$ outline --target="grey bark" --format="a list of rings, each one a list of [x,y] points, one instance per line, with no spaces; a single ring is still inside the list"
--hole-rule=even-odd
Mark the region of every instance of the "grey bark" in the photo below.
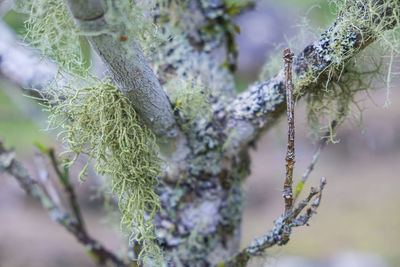
[[[80,26],[93,48],[98,54],[110,72],[114,81],[119,87],[125,96],[126,95],[141,118],[160,140],[166,141],[177,136],[178,132],[172,110],[166,95],[144,56],[140,48],[134,39],[130,40],[131,44],[129,50],[122,44],[123,40],[117,39],[108,32],[95,34],[90,33],[103,31],[107,24],[104,18],[106,5],[106,1],[100,1],[68,0],[67,3],[76,22]],[[124,25],[113,26],[117,32],[123,32]]]

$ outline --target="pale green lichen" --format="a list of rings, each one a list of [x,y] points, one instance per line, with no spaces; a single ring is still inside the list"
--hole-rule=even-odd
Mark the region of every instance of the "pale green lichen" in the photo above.
[[[48,56],[60,64],[60,68],[64,69],[70,72],[82,72],[86,67],[84,57],[82,53],[80,37],[80,30],[75,24],[72,17],[63,1],[57,0],[19,0],[16,4],[16,10],[20,12],[29,14],[29,18],[25,21],[26,33],[25,40],[35,47],[41,50],[44,55]]]
[[[206,121],[210,120],[212,115],[211,108],[209,100],[210,94],[207,89],[198,79],[192,78],[188,78],[185,80],[181,78],[177,78],[172,80],[168,83],[166,87],[169,91],[172,104],[175,106],[175,110],[177,110],[181,112],[183,116],[182,118],[183,120],[182,126],[184,130],[190,130],[191,124],[201,119]]]
[[[59,75],[44,93],[52,99],[48,106],[50,113],[50,127],[60,128],[59,136],[74,157],[73,163],[80,154],[88,155],[87,163],[79,176],[84,177],[91,159],[95,161],[94,169],[98,174],[110,177],[111,192],[118,197],[118,205],[122,216],[121,224],[130,231],[131,239],[139,243],[142,249],[138,258],[146,260],[151,258],[160,259],[161,251],[155,241],[153,219],[155,214],[160,208],[159,197],[154,190],[158,183],[158,177],[161,171],[161,163],[157,155],[157,148],[154,135],[141,122],[128,100],[108,78],[101,80],[91,75],[81,51],[81,34],[63,0],[22,0],[17,3],[16,10],[30,14],[26,24],[27,31],[26,40],[59,63],[60,73],[67,74],[69,81],[58,82],[63,75]],[[134,2],[125,0],[116,2],[106,1],[109,6],[105,17],[112,30],[115,24],[124,24],[124,32],[110,32],[118,38],[125,34],[128,39],[134,37],[148,54],[156,45],[156,27],[150,22],[151,18],[144,11],[153,9],[144,2]]]
[[[352,61],[345,66],[339,79],[332,79],[325,88],[313,88],[307,92],[306,98],[307,106],[307,119],[310,126],[314,133],[324,133],[329,132],[330,136],[329,140],[335,143],[335,131],[331,127],[333,120],[337,126],[341,124],[350,116],[361,117],[363,109],[357,97],[359,92],[367,92],[375,89],[373,82],[376,79],[380,72],[381,65],[377,64],[373,58],[371,65],[358,65],[359,62]]]
[[[150,57],[152,55],[158,50],[162,42],[168,41],[160,32],[158,27],[153,20],[154,15],[153,13],[156,5],[160,2],[156,0],[152,1],[141,0],[135,1],[126,0],[116,1],[106,0],[107,6],[107,11],[105,15],[105,18],[110,27],[116,25],[118,30],[122,29],[122,32],[116,32],[115,37],[118,38],[125,35],[128,39],[122,43],[128,47],[132,38],[136,40],[145,55]],[[127,50],[130,51],[129,46]]]
[[[392,74],[391,66],[394,58],[393,54],[399,54],[400,49],[400,28],[399,24],[400,14],[400,4],[396,1],[388,1],[384,2],[375,0],[353,1],[346,0],[340,1],[330,1],[335,4],[338,10],[336,24],[326,32],[316,46],[316,50],[324,61],[329,63],[325,70],[328,74],[328,78],[324,88],[318,88],[307,92],[308,121],[316,131],[325,131],[334,119],[339,125],[351,114],[354,107],[361,112],[362,108],[355,96],[361,91],[367,92],[377,86],[373,83],[382,72],[387,72],[386,86],[389,91]],[[374,47],[359,53],[359,42],[367,43],[375,41]],[[389,51],[389,60],[386,69],[381,59],[388,56],[373,51]],[[363,32],[359,41],[358,32]],[[314,79],[319,78],[311,76],[306,79]]]
[[[158,248],[154,243],[155,238],[152,219],[160,207],[158,195],[154,192],[154,188],[158,183],[158,178],[161,168],[156,152],[155,138],[151,132],[141,124],[127,98],[123,96],[120,91],[109,79],[101,80],[94,79],[78,90],[71,88],[64,88],[64,94],[60,95],[60,90],[50,92],[57,96],[57,104],[49,106],[50,114],[50,124],[61,128],[59,135],[61,139],[69,148],[68,152],[74,154],[76,159],[79,154],[86,154],[89,158],[79,177],[84,177],[90,160],[95,160],[94,170],[99,174],[111,177],[112,193],[118,196],[118,203],[122,216],[121,224],[129,229],[134,228],[131,238],[142,244],[143,252],[148,256],[159,254]]]
[[[395,75],[392,66],[393,61],[400,52],[400,3],[395,1],[360,0],[356,1],[346,0],[331,0],[332,4],[338,18],[332,27],[323,33],[318,42],[313,43],[312,47],[320,59],[312,61],[308,66],[308,71],[302,73],[300,77],[295,77],[296,93],[299,96],[305,95],[307,105],[308,121],[315,134],[325,133],[328,129],[331,133],[331,142],[334,134],[330,126],[334,119],[338,125],[356,113],[361,115],[363,108],[357,96],[359,92],[363,92],[369,97],[369,91],[380,87],[379,82],[386,85],[387,93],[386,106],[389,101],[389,90]],[[315,36],[315,32],[308,23],[303,22],[300,31],[300,37],[294,38],[296,45],[291,45],[294,41],[288,40],[289,47],[297,47],[304,42],[303,36]],[[273,60],[265,65],[260,78],[265,79],[275,71],[281,57],[279,52]],[[316,81],[321,73],[327,76],[326,81],[322,86],[309,88],[308,85]],[[363,51],[359,52],[361,43],[373,43],[367,49],[363,47]]]
[[[328,129],[331,133],[331,141],[334,141],[334,133],[330,126],[333,120],[340,124],[350,117],[362,118],[363,107],[358,93],[363,92],[369,98],[369,91],[385,86],[387,90],[386,105],[388,105],[391,84],[397,74],[393,69],[393,62],[396,56],[400,54],[400,2],[394,1],[360,0],[356,1],[348,0],[331,0],[330,3],[337,18],[333,26],[323,33],[318,41],[312,44],[312,48],[320,59],[314,59],[307,67],[309,71],[303,72],[294,81],[297,89],[295,93],[306,98],[307,105],[308,123],[315,134],[325,133]],[[287,46],[295,49],[310,44],[308,39],[315,39],[319,29],[314,30],[307,20],[303,20],[299,28],[299,35],[287,40]],[[278,67],[283,62],[281,53],[276,52],[264,67],[260,75],[261,81],[269,78],[278,71]],[[321,73],[324,73],[326,82],[320,86],[310,88],[308,85],[316,81]],[[360,43],[373,43],[364,49],[360,52]]]

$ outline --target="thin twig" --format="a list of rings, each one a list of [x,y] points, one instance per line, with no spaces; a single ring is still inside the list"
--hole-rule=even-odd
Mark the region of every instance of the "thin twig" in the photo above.
[[[62,186],[68,197],[68,202],[71,209],[78,223],[79,227],[84,231],[85,229],[85,225],[80,209],[74,189],[70,181],[69,172],[69,166],[64,166],[63,170],[61,170],[58,162],[55,155],[54,151],[55,150],[51,148],[49,149],[48,150],[48,155],[50,159],[52,166],[56,173]]]
[[[309,176],[313,170],[318,160],[321,153],[325,147],[327,143],[327,139],[333,134],[335,133],[337,125],[337,120],[333,120],[330,125],[330,130],[326,132],[324,136],[322,137],[318,143],[317,149],[313,156],[311,163],[308,166],[301,179],[296,186],[294,194],[294,202],[295,204],[298,197],[302,191],[303,187],[307,181]]]
[[[293,201],[292,187],[293,179],[293,172],[295,161],[295,136],[294,113],[294,103],[293,92],[294,88],[292,80],[292,63],[294,54],[287,47],[283,52],[283,56],[285,64],[286,86],[287,113],[288,121],[288,141],[286,157],[286,175],[284,185],[283,193],[283,197],[285,201],[285,212],[288,213],[292,209]]]
[[[309,220],[316,211],[320,204],[323,190],[326,184],[326,178],[322,177],[320,184],[319,189],[312,189],[308,196],[305,200],[299,202],[298,206],[294,210],[294,211],[288,214],[286,212],[277,218],[274,222],[273,228],[264,236],[256,238],[252,241],[251,245],[242,250],[220,266],[227,267],[244,267],[252,257],[262,255],[266,249],[276,245],[285,245],[289,240],[292,228],[307,225]],[[311,207],[306,210],[305,214],[299,216],[301,212],[312,200]]]
[[[301,212],[310,202],[315,195],[317,195],[319,196],[324,187],[326,183],[326,178],[324,177],[323,176],[320,182],[320,186],[319,189],[317,189],[313,187],[311,187],[309,194],[306,198],[298,203],[296,208],[294,210],[292,215],[295,219]]]
[[[322,196],[322,192],[326,184],[326,178],[322,176],[320,183],[319,189],[317,190],[312,190],[306,200],[300,201],[300,202],[297,207],[293,213],[297,213],[295,217],[294,215],[296,214],[293,214],[294,217],[293,222],[293,227],[297,227],[301,226],[306,225],[313,214],[315,214],[320,204]],[[316,195],[316,196],[313,201],[310,208],[308,208],[305,214],[301,216],[297,217],[301,211],[311,200],[312,196],[310,197],[311,194]]]
[[[63,207],[63,204],[57,191],[52,182],[49,178],[49,174],[45,164],[44,163],[44,158],[42,154],[38,155],[33,158],[35,165],[37,169],[37,173],[38,181],[43,188],[46,194],[47,194],[54,204],[60,207]]]
[[[85,230],[80,227],[75,217],[61,210],[46,193],[37,181],[31,178],[25,168],[15,159],[15,153],[11,150],[6,150],[3,146],[1,139],[0,141],[0,172],[6,172],[15,177],[19,184],[26,192],[29,195],[38,201],[47,211],[51,219],[55,221],[76,237],[79,242],[85,246],[90,256],[100,264],[104,264],[109,262],[117,266],[130,266],[121,260],[97,241],[90,236],[88,234]]]
[[[266,249],[275,245],[285,245],[289,240],[292,228],[305,225],[316,211],[320,203],[323,189],[326,184],[326,177],[321,178],[319,189],[311,188],[309,195],[304,200],[300,201],[295,208],[292,190],[293,176],[293,172],[295,161],[295,143],[294,107],[292,74],[291,69],[292,60],[294,55],[289,49],[285,49],[283,55],[285,62],[286,88],[287,104],[288,126],[288,141],[286,159],[286,174],[284,182],[283,196],[285,203],[285,208],[284,213],[275,220],[274,226],[266,235],[254,239],[250,246],[242,250],[225,262],[220,263],[219,266],[230,267],[244,267],[252,257],[261,255]],[[317,158],[325,143],[324,139],[322,144],[321,142],[316,155],[314,155],[313,160],[306,172],[301,181],[304,184],[315,165]],[[306,210],[305,214],[299,216],[303,210],[313,200],[311,207]],[[333,129],[337,124],[333,122]]]

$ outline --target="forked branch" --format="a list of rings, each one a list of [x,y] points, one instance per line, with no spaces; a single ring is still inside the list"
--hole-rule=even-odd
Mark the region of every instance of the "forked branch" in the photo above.
[[[15,158],[15,153],[11,150],[6,150],[3,146],[2,141],[0,141],[0,172],[6,172],[15,178],[26,193],[38,201],[47,211],[51,219],[55,221],[76,237],[79,242],[84,245],[88,252],[88,254],[100,264],[112,263],[115,266],[130,266],[124,262],[87,233],[83,224],[82,218],[78,218],[75,210],[73,215],[66,212],[53,201],[46,192],[41,184],[37,181],[30,177],[26,169]],[[70,203],[75,203],[77,206],[76,198]]]
[[[261,255],[269,248],[275,245],[285,245],[289,240],[292,232],[292,228],[306,225],[312,216],[317,210],[321,201],[322,192],[326,184],[326,179],[324,176],[320,182],[319,188],[312,187],[307,197],[296,204],[292,189],[293,179],[293,172],[295,161],[295,135],[294,112],[294,100],[293,96],[294,88],[292,78],[292,63],[293,53],[288,49],[284,49],[283,56],[285,63],[285,72],[286,102],[288,122],[288,139],[286,159],[286,172],[283,189],[283,195],[285,207],[283,214],[276,219],[274,223],[274,227],[264,236],[254,239],[250,246],[242,250],[226,262],[222,262],[219,266],[224,267],[244,267],[252,257]],[[308,168],[306,173],[301,182],[304,184],[308,176],[312,170],[316,160],[316,156],[314,156],[311,167]],[[301,215],[302,211],[308,206],[310,207]],[[318,154],[322,149],[319,145]],[[323,142],[327,142],[324,138]]]

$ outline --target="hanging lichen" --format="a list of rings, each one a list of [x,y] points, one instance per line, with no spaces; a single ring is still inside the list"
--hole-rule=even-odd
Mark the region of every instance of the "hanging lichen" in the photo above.
[[[367,99],[369,96],[368,91],[382,87],[378,84],[385,84],[389,96],[390,85],[396,73],[392,69],[392,65],[395,55],[400,55],[400,28],[399,24],[400,16],[400,3],[395,1],[361,0],[356,1],[348,0],[332,0],[330,2],[337,18],[332,26],[320,35],[319,40],[311,44],[306,37],[307,43],[315,54],[314,58],[306,68],[308,69],[295,79],[297,96],[302,96],[306,97],[308,122],[315,134],[325,134],[326,130],[331,131],[331,141],[335,141],[330,126],[333,120],[338,124],[344,122],[347,118],[359,113],[359,116],[353,116],[360,118],[363,108],[359,98],[360,92],[364,92]],[[295,42],[289,40],[289,47],[304,43],[304,36],[317,36],[309,24],[303,22],[303,27],[301,27],[299,37],[295,37]],[[280,53],[276,53],[277,57],[273,56],[274,60],[266,64],[260,76],[262,80],[269,78],[277,70],[275,62],[281,62]],[[317,81],[322,73],[326,82],[317,86],[309,86]],[[375,43],[366,48],[363,47],[371,42]],[[300,60],[304,60],[299,52]],[[385,103],[388,104],[388,96]],[[360,52],[360,48],[364,49]]]
[[[159,183],[157,178],[160,173],[160,162],[155,152],[156,148],[154,135],[145,127],[141,124],[127,98],[123,96],[118,88],[107,79],[103,80],[92,80],[87,86],[77,90],[73,88],[65,88],[65,94],[59,96],[59,90],[53,94],[58,94],[57,99],[64,99],[50,106],[50,124],[61,128],[59,135],[61,139],[69,148],[69,152],[75,154],[75,158],[82,153],[88,156],[88,162],[80,175],[81,179],[86,176],[85,172],[90,160],[95,159],[94,169],[99,174],[111,177],[112,193],[118,196],[118,202],[122,217],[122,224],[130,229],[133,225],[134,231],[131,238],[141,243],[145,242],[144,251],[152,256],[157,248],[154,244],[154,238],[152,218],[159,208],[159,198],[153,188]]]
[[[50,114],[50,127],[60,129],[59,137],[68,148],[67,154],[72,154],[74,162],[79,155],[83,154],[88,156],[87,164],[79,175],[82,180],[86,175],[86,169],[91,161],[95,162],[94,168],[97,173],[111,178],[110,184],[112,193],[118,197],[118,204],[122,217],[121,224],[131,232],[131,240],[140,244],[141,250],[138,259],[160,258],[161,252],[155,241],[153,219],[155,214],[160,208],[159,198],[153,189],[157,186],[162,164],[158,157],[155,136],[141,122],[129,101],[113,83],[109,78],[99,79],[91,75],[82,53],[80,32],[66,6],[63,0],[20,0],[17,5],[17,10],[30,14],[26,22],[27,34],[25,39],[59,64],[60,74],[44,92],[50,99],[48,107]],[[124,0],[115,2],[106,1],[109,7],[105,16],[111,30],[116,23],[125,25],[123,34],[128,39],[134,37],[149,55],[157,45],[156,28],[146,16],[145,10],[151,10],[151,6],[147,6],[143,3]],[[68,76],[68,82],[59,79]],[[115,36],[115,31],[109,33]],[[116,37],[120,38],[120,33]]]
[[[84,59],[82,53],[79,33],[79,29],[75,24],[72,17],[68,12],[67,8],[64,2],[59,0],[19,0],[16,5],[17,11],[29,14],[29,18],[25,21],[26,33],[25,40],[29,42],[32,46],[40,49],[43,54],[58,62],[62,68],[70,72],[80,72],[85,68]]]
[[[159,33],[159,29],[152,19],[154,17],[153,13],[156,5],[159,1],[156,0],[152,1],[140,0],[134,1],[126,0],[116,1],[106,0],[108,8],[105,14],[105,18],[108,24],[108,27],[112,28],[115,24],[119,29],[123,28],[123,32],[119,32],[115,37],[120,39],[121,35],[127,38],[123,44],[129,46],[129,41],[133,36],[146,56],[150,56],[156,52],[159,48],[161,43],[167,40],[163,35]]]
[[[385,2],[373,0],[361,1],[354,1],[344,0],[342,1],[330,1],[336,5],[338,18],[333,26],[324,33],[318,43],[314,45],[318,54],[325,62],[329,63],[325,70],[328,76],[327,82],[323,88],[314,88],[307,92],[307,100],[308,120],[313,129],[317,131],[326,131],[333,120],[340,124],[350,115],[355,106],[359,111],[363,111],[354,95],[362,91],[367,92],[377,86],[371,83],[383,72],[387,73],[386,86],[389,91],[392,74],[391,67],[393,60],[393,54],[399,54],[400,36],[400,30],[398,21],[400,17],[400,4],[396,1],[389,1]],[[361,43],[368,43],[375,40],[375,50],[385,51],[386,55],[375,52],[372,48],[359,53]],[[312,75],[307,77],[312,71],[299,79],[318,79]],[[387,55],[389,50],[389,60],[383,60]],[[360,54],[350,60],[353,55],[358,53]]]

